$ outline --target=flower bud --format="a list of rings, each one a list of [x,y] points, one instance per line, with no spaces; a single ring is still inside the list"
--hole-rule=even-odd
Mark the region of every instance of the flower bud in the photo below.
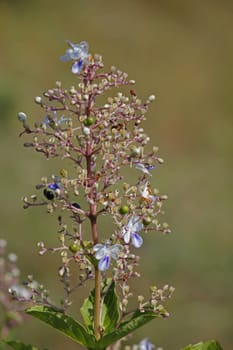
[[[78,247],[77,244],[74,243],[69,246],[69,250],[73,253],[76,253],[78,251]]]
[[[84,127],[83,130],[83,134],[87,136],[90,135],[90,129],[88,127]]]
[[[42,102],[42,98],[40,96],[36,96],[34,99],[35,103],[39,104],[39,106]]]
[[[148,99],[150,102],[154,101],[156,99],[155,95],[150,95]]]
[[[144,226],[148,226],[151,222],[152,221],[150,217],[145,217],[143,220],[143,224]]]
[[[27,115],[23,112],[19,112],[18,115],[18,120],[21,122],[25,122],[27,119]]]
[[[68,171],[64,168],[63,167],[60,171],[60,174],[63,178],[67,178],[68,176]]]
[[[157,161],[161,164],[165,163],[163,162],[165,161],[161,158],[158,158]]]
[[[141,303],[144,301],[144,296],[139,295],[138,298],[138,302]]]

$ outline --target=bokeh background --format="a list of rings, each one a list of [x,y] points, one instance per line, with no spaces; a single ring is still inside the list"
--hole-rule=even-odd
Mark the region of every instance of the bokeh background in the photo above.
[[[225,350],[232,349],[233,283],[232,279],[233,259],[232,189],[233,151],[233,40],[233,2],[226,0],[120,0],[116,1],[98,0],[35,1],[23,0],[0,0],[0,36],[1,42],[0,69],[0,133],[1,167],[0,175],[1,237],[8,239],[9,249],[19,254],[19,264],[24,272],[22,278],[30,273],[53,289],[56,278],[56,258],[52,256],[38,257],[36,245],[37,241],[43,240],[56,246],[56,220],[45,214],[43,209],[23,211],[20,199],[23,194],[33,193],[35,185],[43,175],[47,175],[53,165],[32,151],[23,149],[22,140],[17,137],[21,127],[17,121],[17,112],[23,110],[35,120],[44,119],[43,111],[33,103],[33,98],[49,87],[53,87],[56,80],[61,80],[68,87],[75,81],[69,70],[70,65],[60,62],[58,58],[64,52],[66,38],[75,42],[85,40],[90,43],[91,53],[102,53],[107,68],[113,65],[129,73],[130,78],[136,80],[135,90],[142,98],[154,92],[158,99],[151,106],[145,128],[154,145],[160,145],[160,154],[166,161],[164,166],[157,168],[153,177],[154,185],[170,196],[165,206],[166,210],[165,218],[174,232],[169,237],[158,234],[149,236],[145,243],[141,261],[142,280],[136,283],[137,294],[143,293],[145,285],[170,283],[177,288],[174,296],[167,306],[172,316],[166,320],[158,319],[137,331],[134,337],[135,342],[147,336],[151,341],[167,350],[178,349],[186,344],[214,338],[221,342]],[[79,347],[38,321],[31,318],[26,327],[18,330],[16,336],[41,348],[74,349]],[[83,299],[86,289],[79,290],[78,298]]]

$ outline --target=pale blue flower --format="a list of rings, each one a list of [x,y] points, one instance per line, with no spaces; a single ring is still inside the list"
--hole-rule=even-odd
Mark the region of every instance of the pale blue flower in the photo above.
[[[151,344],[147,338],[143,339],[139,344],[139,350],[151,350],[152,348],[156,348],[155,347],[152,343]]]
[[[151,175],[150,170],[154,170],[155,168],[155,166],[147,164],[140,163],[136,163],[135,166],[136,169],[140,170],[145,174],[150,175],[148,176],[152,176],[152,173]]]
[[[139,216],[135,215],[132,215],[129,219],[127,224],[123,226],[121,231],[121,235],[123,238],[125,243],[127,244],[130,242],[130,238],[132,244],[135,248],[139,248],[141,247],[143,243],[143,238],[137,233],[142,230],[144,226]]]
[[[44,122],[44,123],[46,126],[46,128],[48,128],[53,124],[55,124],[55,126],[60,126],[67,123],[67,122],[72,119],[70,118],[66,118],[63,114],[59,119],[57,116],[56,111],[53,112],[53,117],[52,117],[48,115],[46,115]]]
[[[71,60],[75,61],[72,66],[72,73],[76,74],[80,73],[83,67],[84,63],[88,62],[89,60],[89,46],[87,42],[83,41],[78,44],[75,44],[69,41],[67,41],[69,47],[66,51],[66,53],[62,56],[59,58],[63,61],[67,61]]]
[[[99,259],[98,267],[101,272],[106,271],[110,266],[111,257],[112,258],[116,260],[117,260],[120,252],[123,248],[120,244],[116,244],[111,246],[109,241],[105,241],[107,242],[104,244],[96,244],[93,248],[93,249],[95,253],[95,257],[98,261]]]

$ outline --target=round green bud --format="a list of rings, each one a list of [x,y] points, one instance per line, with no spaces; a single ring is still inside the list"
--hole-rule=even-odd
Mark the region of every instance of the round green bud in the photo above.
[[[78,251],[78,247],[77,244],[73,243],[74,244],[70,244],[69,249],[72,253],[76,253]]]
[[[149,217],[145,217],[143,220],[143,224],[144,226],[148,226],[151,222],[151,218]]]
[[[83,121],[85,122],[83,122],[86,127],[88,127],[94,124],[94,118],[92,117],[88,117]]]
[[[126,205],[124,205],[119,208],[119,213],[122,215],[128,214],[129,210],[129,207]]]

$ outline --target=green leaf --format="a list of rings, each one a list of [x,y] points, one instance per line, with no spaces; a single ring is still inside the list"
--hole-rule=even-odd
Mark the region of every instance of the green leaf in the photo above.
[[[97,342],[95,350],[102,350],[106,348],[108,346],[114,343],[118,340],[134,331],[138,328],[144,325],[153,319],[157,317],[159,317],[159,315],[154,313],[153,311],[147,311],[143,312],[137,311],[132,315],[131,319],[123,323],[116,329],[112,332],[104,336]]]
[[[109,278],[108,279],[104,279],[102,289],[103,296],[103,300],[101,314],[101,326],[104,330],[104,333],[107,334],[113,331],[115,328],[119,319],[118,298],[115,289],[115,282],[111,281],[113,280]],[[88,297],[84,300],[83,304],[80,309],[81,314],[83,318],[88,333],[94,334],[94,300],[95,290],[93,289],[90,293]]]
[[[197,344],[193,345],[189,345],[184,348],[180,349],[183,350],[223,350],[219,343],[217,341],[211,340],[212,341],[201,342]]]
[[[115,284],[115,282],[110,280],[110,284],[104,297],[103,302],[101,319],[101,323],[104,330],[104,333],[107,334],[115,330],[120,315],[119,310],[119,304],[118,297],[116,293]]]
[[[89,295],[88,298],[85,299],[82,306],[81,305],[80,311],[82,316],[87,330],[90,334],[94,334],[94,290],[92,290]]]
[[[37,305],[39,306],[34,306],[26,310],[27,313],[35,317],[48,324],[54,328],[58,330],[76,342],[90,349],[95,349],[95,339],[92,335],[88,333],[82,325],[71,317],[59,312],[55,311],[54,309]]]
[[[4,343],[8,345],[14,349],[17,350],[37,350],[39,349],[35,347],[29,344],[30,345],[27,345],[19,341],[4,341]]]

